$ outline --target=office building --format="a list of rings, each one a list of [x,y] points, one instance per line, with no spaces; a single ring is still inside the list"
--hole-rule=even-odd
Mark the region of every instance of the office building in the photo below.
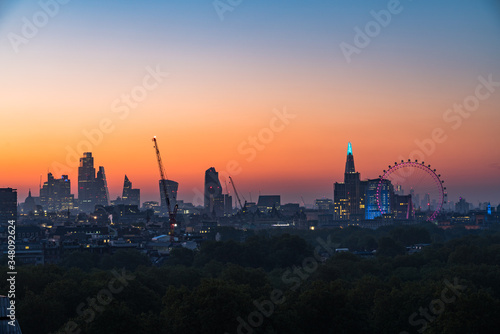
[[[178,183],[172,180],[165,180],[165,184],[167,191],[169,199],[171,210],[173,210],[175,205],[177,204]],[[163,185],[162,180],[159,180],[160,197],[160,201],[161,207],[164,212],[166,212],[167,208],[167,203],[164,190],[163,189]]]
[[[0,225],[8,224],[8,220],[17,220],[17,190],[10,188],[0,188]]]
[[[216,216],[217,217],[223,217],[225,213],[225,195],[222,194],[215,197],[214,196],[211,202],[212,208],[211,206],[211,211],[209,211],[209,213]]]
[[[132,183],[128,178],[126,174],[124,178],[124,183],[122,195],[122,203],[126,205],[136,205],[140,208],[140,189],[135,189],[132,187]]]
[[[333,211],[333,200],[331,199],[324,198],[322,199],[316,199],[315,202],[315,206],[318,210],[319,211],[324,212],[328,212]]]
[[[109,204],[109,195],[104,167],[100,166],[96,178],[96,170],[94,167],[94,159],[91,152],[85,152],[80,160],[80,165],[78,169],[78,207],[81,212],[94,212],[96,204],[106,206]]]
[[[62,175],[62,177],[57,179],[53,177],[52,173],[48,173],[47,178],[47,182],[45,182],[40,190],[40,204],[44,211],[51,212],[55,212],[69,210],[73,210],[74,197],[71,193],[71,183],[69,179],[68,175]]]
[[[381,183],[379,178],[375,179],[371,179],[366,182],[365,197],[365,219],[369,220],[374,219],[382,215],[382,213],[386,214],[390,214],[392,211],[392,199],[395,193],[394,188],[392,184],[389,180],[383,179]],[[381,192],[380,193],[379,197],[380,199],[380,203],[378,203],[377,198],[377,191]],[[380,189],[378,188],[380,183]]]
[[[232,196],[231,196],[228,194],[224,194],[224,216],[231,216],[233,211],[232,200]]]
[[[393,218],[399,220],[414,220],[415,216],[412,200],[412,195],[394,195],[393,200],[393,211],[392,209]]]
[[[80,158],[80,165],[78,168],[78,195],[79,209],[80,211],[89,212],[93,211],[95,206],[96,201],[95,186],[95,175],[94,160],[91,152],[85,152],[82,158]]]
[[[96,200],[96,205],[108,206],[109,204],[109,194],[106,177],[104,169],[104,167],[100,165],[95,182]]]
[[[355,169],[352,147],[351,143],[348,144],[347,154],[344,177],[344,182],[336,182],[334,185],[334,220],[345,220],[358,221],[363,219],[365,214],[365,188],[367,184],[366,181],[360,181],[360,174]]]
[[[204,194],[204,209],[207,214],[213,214],[214,212],[218,216],[224,215],[224,197],[222,193],[222,189],[218,174],[214,167],[211,167],[205,171]]]
[[[280,211],[281,207],[281,200],[280,195],[260,195],[258,199],[257,206],[259,211],[263,213],[269,213],[274,209]]]
[[[470,211],[471,207],[470,203],[466,202],[466,201],[464,198],[460,197],[458,202],[455,205],[455,212],[462,214],[466,214]]]

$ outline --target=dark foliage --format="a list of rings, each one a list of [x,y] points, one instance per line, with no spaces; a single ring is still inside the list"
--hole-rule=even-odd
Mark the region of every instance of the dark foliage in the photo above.
[[[175,249],[162,267],[152,266],[147,257],[136,251],[123,251],[103,256],[81,253],[68,253],[59,265],[19,266],[17,277],[16,311],[23,333],[126,333],[425,333],[494,333],[500,324],[500,234],[494,230],[478,232],[458,231],[444,232],[431,225],[404,227],[386,227],[375,231],[356,228],[317,231],[280,233],[269,231],[248,235],[235,232],[227,233],[238,237],[203,243],[200,250]],[[368,252],[375,250],[377,255],[365,258],[351,253],[332,253],[335,246]],[[406,255],[406,247],[418,243],[432,243],[417,254]],[[324,248],[321,257],[315,250],[328,235],[333,246],[329,251]],[[6,268],[2,267],[0,278],[0,291],[7,291]]]

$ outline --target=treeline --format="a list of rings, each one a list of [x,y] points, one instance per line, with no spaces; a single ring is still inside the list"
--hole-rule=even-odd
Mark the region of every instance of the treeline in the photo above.
[[[310,231],[301,235],[280,234],[276,231],[250,233],[228,230],[219,231],[222,241],[206,241],[197,252],[182,248],[175,249],[162,267],[152,266],[146,256],[136,251],[120,251],[112,255],[98,256],[86,253],[70,253],[59,265],[19,266],[17,275],[16,312],[23,334],[37,333],[277,333],[494,333],[500,324],[500,233],[495,230],[476,232],[459,231],[447,232],[435,229],[432,225],[403,227],[389,227],[373,231],[357,228],[338,230]],[[367,251],[377,249],[376,256],[365,258],[349,253],[334,253],[334,247],[348,247],[352,250]],[[406,256],[405,247],[417,243],[432,243],[418,253]],[[6,268],[2,267],[1,291],[6,291]]]

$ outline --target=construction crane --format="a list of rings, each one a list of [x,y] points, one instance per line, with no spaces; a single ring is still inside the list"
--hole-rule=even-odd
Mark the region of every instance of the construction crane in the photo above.
[[[234,183],[234,182],[231,176],[229,176],[230,182],[232,185],[238,201],[241,209],[243,210],[243,206],[242,204],[239,196],[235,186]]]
[[[165,173],[160,153],[156,139],[156,136],[154,136],[153,140],[156,153],[161,180],[162,188],[166,201],[169,218],[170,230],[170,242],[173,243],[174,241],[174,235],[175,227],[177,223],[176,221],[176,217],[178,206],[177,203],[172,212],[171,207],[170,200],[168,192],[166,180]]]

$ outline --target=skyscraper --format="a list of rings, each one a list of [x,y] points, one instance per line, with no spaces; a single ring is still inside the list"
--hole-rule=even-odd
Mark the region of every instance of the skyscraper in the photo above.
[[[364,200],[365,198],[365,190],[367,182],[360,181],[360,175],[355,169],[352,147],[351,143],[348,143],[346,163],[345,167],[344,182],[340,183],[336,182],[334,185],[334,219],[339,220],[360,220],[364,218],[365,208]]]
[[[204,197],[204,206],[206,213],[211,213],[217,211],[216,215],[224,214],[224,199],[222,193],[222,188],[219,180],[218,173],[213,166],[205,171]]]
[[[392,212],[395,219],[402,220],[410,220],[414,219],[414,213],[412,199],[412,195],[394,195],[393,200],[393,208]]]
[[[379,177],[376,179],[371,179],[367,181],[365,191],[365,219],[373,219],[377,217],[381,216],[382,212],[389,214],[392,212],[392,206],[391,208],[392,199],[394,195],[394,188],[390,180],[382,179],[381,185]],[[380,184],[380,195],[380,209],[377,200],[377,190]]]
[[[347,155],[345,169],[345,174],[352,174],[356,173],[355,169],[353,153],[352,149],[352,145],[349,141],[347,151]]]
[[[231,216],[232,214],[233,209],[232,202],[232,196],[231,196],[228,194],[224,194],[224,216]]]
[[[124,180],[122,195],[122,202],[125,204],[130,204],[128,203],[129,199],[129,193],[132,188],[132,184],[129,180],[127,176],[128,175],[125,175]]]
[[[74,199],[74,195],[71,194],[71,183],[67,175],[62,175],[62,177],[58,179],[53,177],[52,173],[48,173],[47,178],[47,182],[44,183],[40,191],[40,203],[43,209],[50,212],[54,212],[73,209]]]
[[[128,205],[136,205],[140,208],[140,189],[136,189],[132,188],[132,182],[128,179],[127,175],[125,175],[122,196],[122,203]]]
[[[108,190],[106,177],[104,167],[100,165],[95,182],[96,198],[96,205],[108,206],[109,204],[109,192]]]
[[[85,212],[91,212],[95,210],[95,205],[108,205],[109,201],[109,196],[104,168],[101,165],[96,179],[96,171],[94,167],[94,160],[91,152],[85,152],[82,158],[80,158],[80,165],[78,169],[78,194],[79,210]]]
[[[165,184],[167,189],[167,191],[169,198],[171,210],[173,210],[175,205],[177,204],[178,183],[172,180],[165,180]],[[167,208],[167,204],[166,200],[165,193],[163,190],[162,180],[159,180],[160,198],[160,205],[162,209],[162,211],[166,212]]]
[[[210,213],[215,214],[216,217],[223,217],[225,213],[225,195],[223,194],[220,195],[213,198],[213,206],[211,211],[210,212]]]
[[[17,190],[10,188],[0,188],[0,225],[8,224],[8,220],[17,220]]]
[[[85,152],[83,157],[80,160],[80,165],[78,169],[78,197],[79,207],[80,211],[88,212],[93,211],[96,203],[95,184],[95,175],[94,160],[91,152]]]
[[[460,197],[458,202],[455,205],[455,212],[462,214],[467,214],[469,211],[471,207],[470,203],[466,202],[466,201],[464,198]]]

